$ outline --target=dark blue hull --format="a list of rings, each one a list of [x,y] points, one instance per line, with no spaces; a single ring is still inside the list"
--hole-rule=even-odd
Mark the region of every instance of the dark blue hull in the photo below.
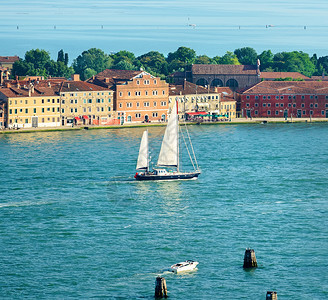
[[[184,180],[197,179],[197,178],[200,174],[200,172],[191,172],[189,173],[172,174],[164,175],[144,174],[136,174],[135,176],[136,180],[180,180]]]

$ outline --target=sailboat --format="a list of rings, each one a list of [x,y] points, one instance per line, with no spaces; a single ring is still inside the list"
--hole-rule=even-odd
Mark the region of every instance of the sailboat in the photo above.
[[[190,139],[188,131],[187,132],[189,140],[191,151],[190,151],[187,145],[186,146],[191,162],[195,170],[191,172],[181,172],[179,164],[179,127],[177,101],[174,106],[169,118],[167,126],[165,131],[157,164],[157,168],[150,169],[149,143],[148,134],[148,130],[145,130],[141,140],[137,165],[136,169],[142,172],[137,172],[134,176],[136,180],[176,180],[197,179],[201,172],[198,167],[197,161],[194,152]],[[192,151],[193,155],[193,159],[190,153]],[[168,168],[175,168],[172,170],[168,170]],[[184,135],[183,137],[185,141]]]

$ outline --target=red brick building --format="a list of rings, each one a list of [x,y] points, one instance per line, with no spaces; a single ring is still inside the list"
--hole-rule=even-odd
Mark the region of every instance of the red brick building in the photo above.
[[[328,82],[310,81],[263,81],[239,94],[238,100],[241,117],[273,117],[285,118],[289,117],[300,118],[308,118],[312,117],[317,118],[328,118]]]
[[[133,122],[145,122],[164,121],[166,120],[169,106],[169,85],[158,77],[155,77],[144,71],[122,70],[115,70],[107,69],[88,80],[88,82],[112,89],[114,92],[114,109],[116,114],[116,118],[119,119],[121,124]]]

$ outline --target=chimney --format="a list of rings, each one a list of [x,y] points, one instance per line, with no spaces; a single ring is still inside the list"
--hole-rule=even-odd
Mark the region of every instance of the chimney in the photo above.
[[[70,88],[70,83],[67,83],[67,87]]]
[[[32,85],[31,90],[32,93],[34,93],[34,85]]]
[[[0,68],[0,85],[4,84],[3,83],[3,72]]]
[[[7,70],[5,71],[6,79],[7,80],[9,80],[9,71]]]
[[[106,77],[105,79],[105,83],[109,83],[109,81],[110,79]]]
[[[80,81],[80,75],[78,74],[72,74],[71,77],[72,81]]]
[[[48,87],[51,88],[51,83],[52,82],[48,81]]]

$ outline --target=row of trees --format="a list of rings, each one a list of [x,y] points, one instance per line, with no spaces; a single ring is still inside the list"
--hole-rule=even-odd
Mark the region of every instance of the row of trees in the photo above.
[[[319,57],[315,54],[311,57],[306,53],[299,51],[272,53],[270,49],[258,54],[252,47],[246,47],[237,49],[233,52],[228,51],[222,56],[210,57],[206,55],[197,55],[194,49],[184,47],[180,47],[174,52],[170,52],[166,57],[161,53],[156,51],[152,51],[137,57],[132,52],[126,51],[120,51],[114,54],[107,54],[100,49],[92,48],[84,52],[73,60],[72,66],[68,66],[68,54],[61,50],[58,53],[57,61],[52,60],[49,53],[44,50],[31,50],[26,52],[25,57],[26,58],[14,63],[12,76],[38,75],[43,76],[64,77],[68,78],[71,74],[75,73],[80,74],[82,81],[108,68],[114,69],[131,70],[139,70],[141,68],[154,75],[165,79],[171,72],[190,70],[192,64],[231,64],[256,65],[258,58],[261,62],[261,71],[292,72],[299,72],[307,76],[328,74],[328,56]]]

